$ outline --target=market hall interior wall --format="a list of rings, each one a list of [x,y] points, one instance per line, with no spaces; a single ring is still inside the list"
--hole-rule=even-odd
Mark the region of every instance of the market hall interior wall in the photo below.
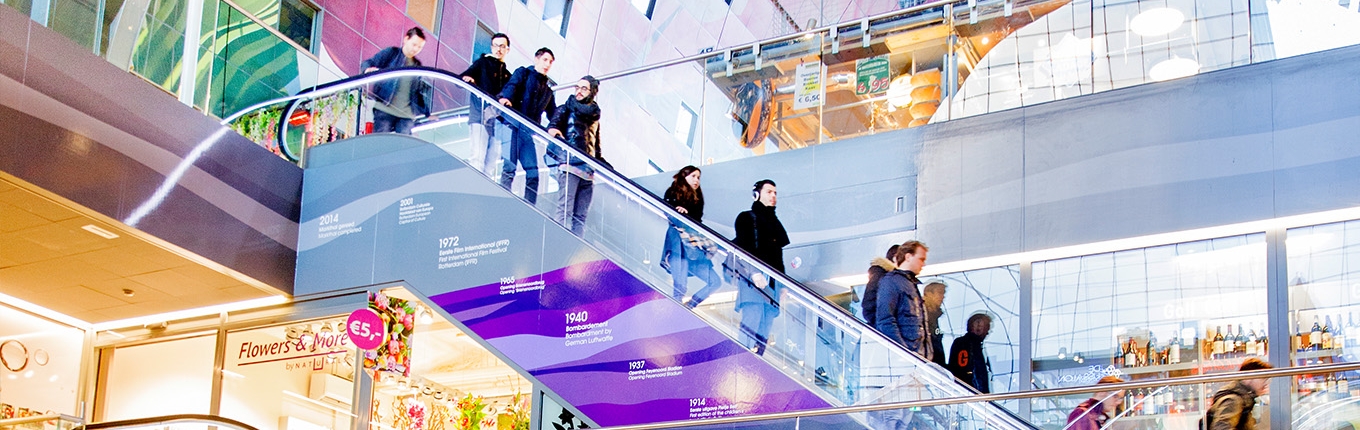
[[[1344,192],[1360,186],[1360,147],[1355,146],[1354,130],[1360,129],[1360,80],[1352,72],[1360,67],[1360,47],[1348,47],[1157,83],[765,156],[703,166],[707,224],[730,237],[730,218],[749,207],[748,188],[756,176],[775,178],[781,188],[780,215],[794,240],[786,259],[797,257],[801,246],[854,254],[820,262],[831,266],[789,272],[804,281],[858,273],[882,246],[859,249],[839,245],[848,243],[873,245],[908,239],[909,233],[880,235],[887,229],[861,226],[884,210],[891,211],[901,190],[916,191],[906,198],[905,212],[915,215],[895,225],[932,246],[932,264],[1360,206],[1360,195]],[[662,195],[672,172],[636,179],[655,194]],[[798,234],[834,226],[816,238],[816,246]],[[802,211],[819,214],[817,221],[801,216]],[[921,147],[919,157],[907,149]]]

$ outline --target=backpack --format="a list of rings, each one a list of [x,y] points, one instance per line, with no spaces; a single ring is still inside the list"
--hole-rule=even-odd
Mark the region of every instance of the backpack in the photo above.
[[[1199,429],[1204,430],[1209,430],[1209,423],[1213,423],[1213,405],[1216,405],[1220,399],[1229,396],[1236,396],[1241,397],[1246,404],[1240,415],[1237,428],[1243,429],[1249,421],[1255,405],[1255,401],[1245,402],[1249,399],[1239,393],[1228,390],[1221,390],[1215,393],[1205,415],[1199,422]]]

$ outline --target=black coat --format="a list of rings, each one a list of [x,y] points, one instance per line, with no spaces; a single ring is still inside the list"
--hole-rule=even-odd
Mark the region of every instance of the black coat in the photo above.
[[[497,98],[511,75],[504,62],[490,55],[485,55],[472,63],[467,70],[463,72],[462,76],[474,79],[473,85],[493,100]],[[475,95],[471,95],[471,108],[469,114],[469,122],[474,123],[482,122],[482,99]]]
[[[400,47],[389,47],[380,51],[371,58],[361,62],[360,70],[365,70],[371,67],[375,67],[381,70],[387,70],[406,66],[406,58]],[[430,114],[430,105],[431,87],[421,79],[409,78],[415,79],[410,88],[409,96],[411,111],[418,116],[424,116]],[[372,94],[376,99],[385,104],[389,104],[398,85],[398,79],[388,79],[372,85]],[[415,66],[422,66],[421,62],[415,58],[411,58]]]
[[[896,269],[896,265],[884,257],[876,257],[871,263],[868,273],[868,281],[865,286],[864,295],[861,300],[862,310],[862,314],[867,325],[876,329],[878,290],[878,286],[881,279],[886,273]]]
[[[558,107],[550,119],[549,128],[562,132],[564,141],[575,149],[597,160],[603,159],[600,143],[599,122],[601,114],[600,109],[594,101],[584,102],[577,101],[574,97],[570,97],[566,103]],[[554,145],[550,145],[549,152],[557,163],[563,162],[567,152]],[[571,165],[580,168],[586,164],[580,158],[573,156],[570,161]]]
[[[758,201],[754,201],[751,210],[742,212],[737,217],[735,221],[736,235],[732,242],[744,250],[781,273],[784,272],[782,248],[790,243],[787,233],[778,218],[773,207],[767,207]]]
[[[550,78],[531,67],[525,66],[518,69],[513,73],[497,98],[510,100],[512,109],[524,116],[535,125],[539,125],[543,114],[555,112],[557,107],[552,89],[553,82]]]
[[[983,344],[984,338],[969,332],[960,337],[955,339],[951,347],[950,358],[948,368],[955,377],[967,384],[975,388],[982,393],[989,393],[990,371],[989,363],[983,352]]]

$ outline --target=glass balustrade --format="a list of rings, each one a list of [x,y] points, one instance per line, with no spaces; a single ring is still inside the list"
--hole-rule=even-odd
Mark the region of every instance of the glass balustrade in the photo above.
[[[294,151],[369,132],[368,114],[374,103],[368,89],[406,79],[427,84],[434,108],[445,115],[415,128],[415,136],[435,144],[479,171],[592,245],[604,255],[662,293],[691,308],[699,316],[832,403],[842,405],[889,402],[970,395],[970,389],[955,382],[950,373],[911,354],[812,291],[738,249],[721,236],[682,215],[608,166],[606,162],[587,156],[548,133],[540,122],[530,121],[476,91],[450,73],[428,68],[404,68],[353,79],[282,101],[262,104],[245,114],[227,119],[234,128],[271,137],[268,147],[306,162],[306,151]],[[584,221],[563,214],[564,196],[592,193]],[[603,155],[607,161],[612,149],[630,140],[620,136],[603,138]],[[1001,427],[1024,427],[1000,409],[986,411],[984,415],[1008,417],[994,425]],[[685,249],[686,260],[663,258],[669,235],[674,250]],[[470,120],[465,107],[470,99],[480,106],[480,120]],[[960,414],[953,411],[938,413],[943,418]]]
[[[83,427],[84,423],[80,418],[54,413],[44,413],[40,411],[12,410],[11,406],[6,404],[0,416],[13,417],[0,419],[0,430],[72,430]]]

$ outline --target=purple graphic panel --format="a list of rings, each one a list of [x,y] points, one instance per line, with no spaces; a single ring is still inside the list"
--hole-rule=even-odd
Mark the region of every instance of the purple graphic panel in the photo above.
[[[538,276],[473,287],[432,297],[433,302],[601,425],[621,425],[828,407],[829,404],[698,318],[608,260],[573,264]]]

